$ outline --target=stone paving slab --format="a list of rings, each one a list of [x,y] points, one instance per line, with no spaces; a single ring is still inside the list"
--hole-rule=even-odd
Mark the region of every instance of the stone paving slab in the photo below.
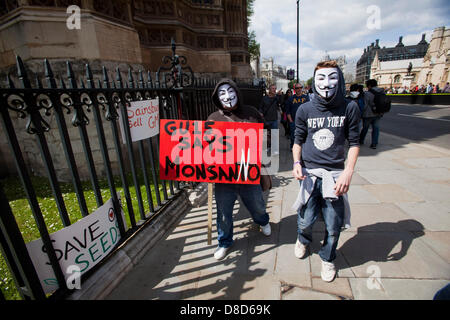
[[[436,181],[431,182],[429,181],[423,181],[420,183],[406,184],[402,186],[410,192],[420,195],[421,198],[426,199],[426,201],[435,202],[448,202],[450,198],[449,199],[450,191],[450,185],[446,184]]]
[[[420,279],[450,279],[450,265],[438,254],[429,248],[420,238],[424,234],[403,231],[387,232],[379,231],[375,232],[359,231],[353,234],[349,232],[341,233],[340,244],[338,251],[342,254],[355,276],[359,278],[367,277],[371,266],[376,266],[381,270],[381,277]],[[340,267],[339,275],[344,267]]]
[[[238,200],[234,209],[235,242],[228,255],[221,261],[216,261],[213,256],[217,243],[215,213],[213,217],[212,245],[207,245],[207,205],[192,209],[173,230],[169,230],[160,242],[150,250],[110,295],[108,299],[180,299],[283,300],[402,299],[432,299],[436,291],[450,282],[450,173],[450,153],[382,134],[381,144],[375,151],[363,145],[349,193],[352,214],[352,227],[341,234],[337,250],[336,266],[338,270],[337,278],[331,283],[323,282],[320,277],[321,261],[318,255],[324,235],[324,223],[318,219],[313,229],[313,241],[305,259],[296,259],[293,252],[297,234],[297,213],[290,209],[297,196],[299,184],[292,176],[292,157],[288,151],[287,140],[282,138],[280,152],[287,156],[280,156],[280,171],[274,176],[274,188],[265,195],[273,234],[266,238],[252,221],[246,208]],[[381,289],[369,289],[378,283],[372,281],[378,271]]]
[[[448,202],[407,202],[395,203],[400,209],[413,219],[419,222],[423,225],[426,230],[433,231],[450,231],[450,201]]]
[[[380,279],[381,285],[379,290],[374,286],[369,286],[374,289],[369,289],[367,285],[367,279],[349,279],[351,288],[355,299],[358,300],[432,300],[436,292],[447,284],[449,281],[441,280],[422,280],[400,279],[385,279]]]
[[[364,188],[364,185],[354,185],[352,184],[348,192],[349,201],[353,204],[359,204],[357,203],[364,204],[371,203],[375,204],[380,202],[372,193]]]
[[[393,203],[365,204],[354,204],[350,203],[351,211],[351,223],[352,227],[347,230],[350,231],[359,231],[357,232],[373,231],[377,232],[382,231],[420,231],[425,228],[419,223]]]
[[[422,158],[408,159],[404,159],[405,162],[417,168],[445,168],[450,169],[450,158],[448,157],[440,157],[436,158]]]
[[[291,287],[285,291],[282,296],[282,300],[341,300],[340,298],[332,294],[327,293],[323,292],[317,291],[310,289],[294,287]]]
[[[364,185],[363,188],[373,195],[381,202],[386,202],[390,203],[397,202],[413,202],[424,201],[424,198],[417,194],[409,191],[405,188],[401,186],[394,184],[376,184],[372,185]]]
[[[429,248],[435,252],[450,265],[450,232],[433,232],[425,231],[421,239]]]
[[[338,277],[332,282],[325,282],[319,277],[312,277],[312,286],[313,290],[321,292],[325,292],[336,296],[348,299],[353,299],[353,295],[349,280],[348,278],[342,278]]]

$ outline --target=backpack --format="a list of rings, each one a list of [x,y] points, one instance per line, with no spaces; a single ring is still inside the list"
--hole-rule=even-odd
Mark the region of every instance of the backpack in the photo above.
[[[386,95],[384,91],[382,92],[378,92],[371,89],[372,90],[368,90],[374,95],[374,105],[372,108],[372,112],[380,114],[389,112],[391,108],[391,102],[390,98]]]

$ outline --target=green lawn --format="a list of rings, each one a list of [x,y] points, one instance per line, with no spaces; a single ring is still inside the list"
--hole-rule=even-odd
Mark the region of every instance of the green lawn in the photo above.
[[[3,180],[1,182],[25,242],[27,243],[33,240],[40,238],[40,236],[24,191],[19,178],[15,177],[11,177]],[[32,177],[32,181],[40,207],[48,229],[49,233],[53,233],[63,228],[62,222],[59,216],[57,208],[48,179],[41,177]],[[60,187],[71,223],[73,223],[82,218],[76,194],[72,183],[60,183]],[[7,300],[21,299],[16,289],[14,282],[3,257],[0,252],[0,289]],[[82,183],[83,191],[89,213],[94,212],[97,208],[97,204],[90,180]],[[136,222],[140,220],[139,208],[136,193],[131,174],[127,177]],[[128,228],[131,226],[130,220],[121,182],[120,177],[115,177],[114,182],[117,192],[120,192],[122,205],[127,223]],[[146,213],[150,212],[147,194],[142,174],[138,175],[144,208]],[[103,200],[104,203],[111,197],[109,187],[106,179],[101,179],[99,183]],[[157,206],[154,186],[150,183],[154,208]],[[161,185],[159,192],[162,201],[164,198]],[[152,181],[151,175],[148,180]]]

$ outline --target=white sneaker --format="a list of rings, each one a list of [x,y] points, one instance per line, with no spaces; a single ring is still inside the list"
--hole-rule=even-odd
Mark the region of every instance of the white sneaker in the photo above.
[[[271,234],[271,228],[270,223],[268,223],[264,226],[261,226],[261,230],[264,235],[266,236],[270,236]]]
[[[329,262],[325,261],[322,260],[322,265],[321,276],[322,280],[326,282],[330,282],[333,281],[336,275],[336,271],[335,266],[333,262]]]
[[[307,245],[302,244],[297,237],[296,245],[295,243],[294,253],[297,258],[300,259],[304,257],[306,253]]]
[[[228,248],[221,247],[218,247],[215,252],[214,254],[214,258],[218,260],[222,260],[225,257],[229,250],[229,246]]]

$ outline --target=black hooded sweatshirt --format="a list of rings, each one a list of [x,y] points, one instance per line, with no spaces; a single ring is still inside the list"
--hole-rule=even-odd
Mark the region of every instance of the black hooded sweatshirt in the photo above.
[[[337,67],[339,76],[338,88],[333,96],[328,100],[321,97],[315,88],[314,79],[312,85],[314,95],[312,100],[304,104],[297,110],[295,120],[295,144],[301,145],[302,149],[301,156],[301,165],[306,168],[312,169],[317,168],[323,168],[329,170],[341,170],[345,168],[345,140],[348,140],[350,147],[355,146],[359,146],[359,133],[360,113],[357,105],[354,101],[345,99],[345,81],[341,70]]]
[[[261,113],[255,108],[251,106],[243,104],[242,94],[241,93],[235,82],[229,79],[222,79],[216,85],[212,95],[212,100],[213,102],[219,110],[209,115],[208,120],[214,121],[239,122],[264,123],[264,119]],[[236,109],[230,110],[224,109],[218,97],[218,89],[222,84],[227,84],[234,88],[237,94],[238,101]]]

